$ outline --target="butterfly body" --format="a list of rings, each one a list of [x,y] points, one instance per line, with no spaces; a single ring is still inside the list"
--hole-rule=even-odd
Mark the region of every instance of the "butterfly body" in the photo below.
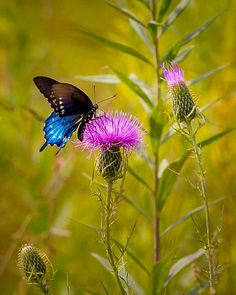
[[[43,151],[47,145],[57,145],[60,149],[64,147],[74,132],[78,129],[78,139],[83,142],[83,135],[86,127],[90,120],[95,116],[98,105],[92,103],[89,97],[80,89],[70,84],[65,83],[61,83],[53,79],[41,76],[39,76],[34,78],[34,82],[40,91],[47,99],[54,111],[50,115],[46,120],[44,126],[45,140],[44,144],[39,151]]]

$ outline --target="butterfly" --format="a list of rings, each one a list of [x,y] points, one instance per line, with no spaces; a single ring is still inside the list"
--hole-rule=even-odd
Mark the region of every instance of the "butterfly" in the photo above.
[[[52,108],[54,110],[45,121],[44,130],[44,134],[45,142],[40,149],[40,152],[44,150],[48,145],[57,145],[60,149],[64,147],[74,132],[78,129],[78,140],[83,141],[84,132],[89,121],[95,117],[98,106],[97,104],[93,104],[89,97],[80,89],[70,84],[62,83],[50,78],[42,76],[38,76],[33,79],[35,84],[42,94],[46,97]]]

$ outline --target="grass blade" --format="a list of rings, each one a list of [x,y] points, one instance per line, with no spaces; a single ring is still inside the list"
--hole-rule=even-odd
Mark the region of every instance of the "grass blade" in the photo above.
[[[167,61],[172,61],[177,55],[182,46],[183,46],[190,42],[191,41],[207,29],[209,25],[213,23],[219,16],[221,14],[217,14],[204,23],[192,32],[182,39],[177,42],[168,52],[164,57],[162,60],[162,62]]]
[[[203,210],[204,210],[204,206],[200,206],[192,210],[185,215],[178,219],[164,230],[161,234],[161,237],[165,235],[167,233],[173,229],[178,225],[182,223],[193,216],[194,215]],[[224,200],[226,198],[220,198],[208,203],[209,207],[220,202]]]
[[[159,32],[158,37],[160,37],[168,28],[177,18],[184,10],[190,2],[192,0],[182,0],[175,8],[170,14],[168,17],[166,21],[163,25],[160,31]]]
[[[151,108],[153,107],[153,105],[150,99],[141,87],[132,80],[126,76],[126,75],[119,71],[113,68],[114,69],[112,69],[121,81],[123,82],[134,92]]]
[[[151,187],[146,183],[142,177],[137,174],[134,170],[129,167],[128,168],[128,172],[134,177],[141,183],[150,191],[152,191]]]
[[[227,67],[228,65],[229,67],[229,64],[225,64],[221,66],[220,66],[209,71],[192,80],[188,81],[187,80],[187,84],[186,82],[187,86],[190,86],[204,79],[205,79],[215,73]]]
[[[189,255],[182,258],[175,263],[171,268],[169,272],[169,274],[167,279],[165,282],[165,288],[173,278],[183,269],[194,261],[200,257],[205,253],[204,249],[200,249],[195,252]]]
[[[123,250],[125,250],[125,251],[130,258],[143,270],[146,274],[150,275],[150,274],[149,270],[145,267],[141,261],[127,249],[125,249],[125,248],[121,243],[116,240],[113,239],[114,243]]]
[[[173,0],[163,0],[160,7],[160,10],[157,21],[160,22],[161,22],[167,11],[172,1]]]
[[[138,23],[131,19],[129,19],[130,24],[131,26],[137,34],[145,44],[150,51],[152,52],[152,45],[148,35],[146,29]]]
[[[189,47],[188,47],[184,49],[180,52],[179,53],[175,58],[176,59],[174,59],[176,63],[179,63],[185,59],[191,52],[195,46],[191,46]]]
[[[101,36],[94,33],[82,31],[83,33],[96,40],[100,42],[105,45],[115,49],[132,56],[141,60],[146,63],[150,65],[152,65],[152,64],[145,56],[134,49],[126,45],[113,41],[107,39]]]
[[[109,1],[106,1],[107,4],[121,13],[126,16],[130,19],[131,19],[140,25],[145,28],[146,27],[145,24],[142,23],[142,21],[140,21],[136,15],[133,14],[135,13],[130,12],[127,8],[123,8]]]
[[[83,76],[79,75],[75,76],[75,78],[80,80],[94,82],[94,83],[98,83],[115,84],[120,83],[120,80],[114,75],[105,74],[101,75],[91,75]]]

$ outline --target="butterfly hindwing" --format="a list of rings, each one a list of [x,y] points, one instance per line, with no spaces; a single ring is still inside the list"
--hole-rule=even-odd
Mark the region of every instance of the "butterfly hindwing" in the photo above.
[[[56,145],[60,148],[63,148],[77,128],[80,123],[81,117],[80,115],[75,115],[64,117],[60,117],[54,112],[46,119],[44,128],[45,138],[45,144],[41,147],[40,151],[44,150],[44,148],[48,145]]]
[[[38,76],[33,79],[36,85],[40,91],[47,99],[51,106],[54,110],[56,114],[62,117],[78,114],[87,114],[93,105],[89,97],[81,90],[74,86],[70,84],[65,83],[61,83],[53,79],[46,77]]]

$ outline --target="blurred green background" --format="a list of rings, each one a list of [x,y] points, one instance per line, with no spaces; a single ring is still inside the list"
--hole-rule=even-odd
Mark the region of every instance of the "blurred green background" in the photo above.
[[[93,83],[76,80],[76,75],[90,75],[110,73],[107,65],[112,65],[127,73],[135,73],[150,85],[154,82],[150,67],[126,55],[112,50],[80,33],[84,29],[131,46],[147,54],[147,50],[135,35],[124,17],[101,0],[33,1],[8,0],[0,2],[0,201],[0,285],[2,294],[38,294],[34,287],[28,287],[21,279],[16,266],[18,248],[23,243],[30,242],[47,252],[57,272],[53,282],[54,294],[66,294],[66,285],[70,284],[71,294],[92,294],[96,292],[103,294],[101,280],[113,294],[119,294],[113,278],[90,254],[94,252],[104,255],[104,250],[97,234],[81,223],[100,226],[100,205],[92,193],[94,189],[84,174],[92,176],[94,157],[88,160],[88,153],[83,152],[70,141],[59,155],[55,156],[56,149],[49,147],[42,153],[38,153],[43,141],[43,120],[51,111],[50,106],[35,87],[32,80],[35,75],[43,75],[79,86],[93,99]],[[210,123],[200,131],[199,137],[203,139],[226,128],[236,126],[235,107],[235,90],[236,73],[234,64],[236,48],[236,5],[235,1],[214,1],[194,0],[160,41],[160,50],[163,55],[181,36],[185,35],[216,13],[228,8],[214,24],[193,42],[195,48],[187,60],[182,63],[188,81],[222,64],[233,63],[228,67],[192,87],[192,91],[198,97],[198,103],[201,107],[217,97],[225,96],[215,107],[205,113]],[[236,235],[236,194],[235,175],[236,145],[235,134],[231,133],[216,143],[204,149],[204,162],[207,174],[207,190],[211,200],[221,197],[227,197],[226,201],[210,208],[215,227],[221,223],[223,207],[223,228],[221,233],[222,243],[219,249],[219,263],[225,266],[219,285],[219,294],[236,294]],[[121,243],[125,241],[135,222],[137,226],[129,248],[150,269],[152,262],[152,198],[144,187],[128,174],[125,187],[126,193],[145,214],[141,215],[125,201],[119,204],[117,221],[113,234]],[[161,225],[163,229],[180,217],[201,204],[201,198],[188,182],[194,182],[194,167],[189,160],[181,173],[175,188],[164,209]],[[124,85],[96,84],[96,96],[97,100],[116,94],[117,98],[102,105],[105,111],[120,109],[137,116],[143,124],[144,128],[148,127],[146,114],[136,96]],[[198,249],[199,243],[192,221],[188,220],[172,231],[162,241],[164,247],[175,245],[177,257],[188,255]],[[181,294],[195,284],[193,266],[180,273],[170,285],[169,294]],[[171,161],[181,156],[187,146],[177,134],[161,148],[161,157]],[[130,166],[147,180],[151,182],[151,172],[137,154],[133,154],[129,161]],[[149,291],[148,277],[129,259],[126,266],[142,287]],[[148,12],[137,0],[118,2],[126,5],[144,20],[149,18]],[[203,221],[200,213],[196,219],[202,227]],[[172,1],[171,9],[178,1]]]

